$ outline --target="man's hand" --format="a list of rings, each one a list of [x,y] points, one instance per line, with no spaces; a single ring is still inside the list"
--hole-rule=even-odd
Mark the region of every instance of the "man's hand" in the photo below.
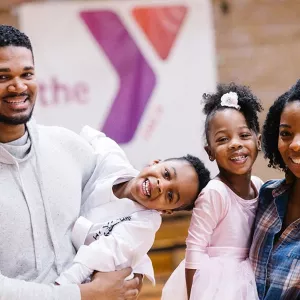
[[[135,290],[128,290],[125,294],[125,300],[136,300],[138,297],[143,285],[143,275],[141,274],[134,274],[134,279],[128,281],[128,283],[133,280],[136,280],[137,277],[139,280],[138,286],[137,286]]]
[[[103,272],[96,272],[93,278],[91,283],[85,284],[80,284],[81,300],[126,300],[126,297],[131,297],[134,295],[138,294],[138,289],[139,281],[137,277],[129,281],[125,281],[125,278],[131,274],[132,268],[127,268],[119,271],[101,273]]]

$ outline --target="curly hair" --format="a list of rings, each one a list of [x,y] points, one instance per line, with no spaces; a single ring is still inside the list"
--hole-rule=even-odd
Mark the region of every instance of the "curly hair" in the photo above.
[[[187,205],[174,209],[172,210],[175,211],[189,211],[193,209],[195,204],[195,202],[198,196],[202,190],[208,183],[210,180],[210,173],[209,171],[205,166],[204,164],[198,157],[188,154],[184,156],[176,158],[171,158],[164,160],[166,161],[175,160],[179,160],[188,162],[195,170],[197,174],[198,180],[198,188],[197,195],[193,200],[191,204]]]
[[[269,160],[268,166],[278,169],[285,170],[285,164],[282,158],[278,149],[278,145],[279,129],[281,115],[286,105],[291,102],[296,101],[300,101],[300,80],[298,80],[296,84],[290,88],[291,89],[279,96],[270,108],[263,126],[262,135],[262,148],[265,154],[265,158]]]
[[[27,35],[26,35],[14,27],[7,25],[0,25],[0,47],[12,46],[23,47],[27,48],[28,49],[32,52],[32,46],[30,40]]]
[[[228,84],[218,84],[216,93],[210,94],[203,94],[203,98],[204,106],[203,111],[206,115],[205,126],[205,134],[208,143],[209,122],[216,112],[229,108],[221,105],[221,97],[225,94],[231,92],[235,92],[238,96],[238,104],[240,107],[240,111],[244,116],[246,120],[248,127],[256,133],[260,133],[260,128],[258,118],[258,113],[262,111],[263,108],[259,100],[251,91],[249,87],[241,85],[238,85],[234,83]]]

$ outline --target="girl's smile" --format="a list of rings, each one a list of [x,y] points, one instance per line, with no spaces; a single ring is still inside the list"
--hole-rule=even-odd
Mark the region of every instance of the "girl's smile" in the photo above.
[[[209,125],[209,130],[208,135],[209,139],[208,143],[207,150],[211,158],[215,159],[218,165],[219,169],[224,171],[229,174],[233,174],[240,175],[249,173],[256,158],[258,153],[258,148],[260,143],[259,136],[249,129],[244,116],[242,113],[235,109],[228,108],[218,111],[211,119]]]

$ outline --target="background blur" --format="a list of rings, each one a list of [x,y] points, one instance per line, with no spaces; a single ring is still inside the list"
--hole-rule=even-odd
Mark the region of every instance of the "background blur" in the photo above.
[[[78,131],[84,123],[104,130],[119,142],[137,167],[143,166],[150,158],[180,155],[189,152],[202,157],[214,175],[216,167],[208,162],[202,148],[203,144],[201,131],[203,120],[200,103],[201,93],[213,91],[217,82],[228,82],[233,81],[250,86],[263,102],[265,110],[260,119],[262,123],[269,107],[279,94],[287,90],[300,76],[300,22],[299,17],[300,1],[288,0],[279,1],[269,0],[254,1],[248,0],[186,0],[150,1],[146,0],[132,1],[40,1],[0,0],[0,22],[16,26],[24,30],[32,39],[40,81],[40,96],[36,116],[40,123],[62,125]],[[158,300],[163,283],[184,256],[184,245],[190,215],[182,213],[165,218],[150,254],[157,274],[157,285],[154,289],[146,282],[140,299]],[[261,153],[252,172],[264,180],[282,177],[281,173],[268,168]],[[95,39],[89,42],[81,33],[82,27],[72,31],[70,25],[73,21],[71,13],[81,10],[80,18]],[[133,21],[126,18],[126,11],[130,10],[134,22],[140,26],[138,30],[133,28]],[[100,38],[93,29],[96,25],[105,29]],[[90,69],[91,60],[99,77],[95,79]],[[121,117],[128,103],[128,119]],[[102,49],[101,57],[92,49],[98,46]],[[134,68],[132,63],[133,53],[139,62]],[[117,58],[110,56],[113,50],[119,50]],[[90,12],[97,10],[98,16],[90,17]],[[118,64],[123,58],[122,69],[118,69]],[[60,70],[55,73],[55,66],[61,66]],[[124,28],[121,34],[117,26]],[[125,48],[125,37],[129,42]],[[133,104],[130,99],[135,99]]]

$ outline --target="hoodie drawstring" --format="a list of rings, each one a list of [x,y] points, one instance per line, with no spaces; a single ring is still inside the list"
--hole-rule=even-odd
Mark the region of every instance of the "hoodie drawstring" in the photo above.
[[[44,194],[44,189],[43,178],[41,170],[41,164],[40,166],[38,155],[36,150],[35,145],[32,144],[35,153],[37,170],[37,176],[39,179],[39,186],[42,199],[45,211],[46,220],[48,229],[49,230],[50,238],[54,251],[55,259],[55,263],[58,274],[62,273],[63,267],[62,260],[59,254],[59,245],[55,232],[55,230],[51,214],[50,206],[47,198]]]
[[[33,219],[34,214],[32,213],[30,205],[29,205],[27,200],[28,198],[26,192],[26,191],[21,175],[20,168],[18,162],[15,162],[16,168],[17,166],[18,175],[21,187],[22,192],[24,196],[26,204],[27,205],[30,217],[32,233],[33,233],[33,242],[34,246],[35,258],[36,269],[40,272],[42,268],[42,264],[38,254],[39,252],[37,248],[37,245],[38,235],[36,231],[36,228],[32,225],[35,223]]]

